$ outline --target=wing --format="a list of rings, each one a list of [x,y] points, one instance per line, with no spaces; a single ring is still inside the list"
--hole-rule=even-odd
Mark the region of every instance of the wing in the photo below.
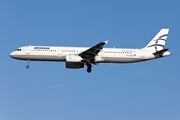
[[[87,59],[91,59],[95,57],[102,49],[104,44],[107,44],[108,40],[104,42],[101,42],[98,44],[90,48],[85,51],[84,51],[78,55],[81,56],[83,58]]]

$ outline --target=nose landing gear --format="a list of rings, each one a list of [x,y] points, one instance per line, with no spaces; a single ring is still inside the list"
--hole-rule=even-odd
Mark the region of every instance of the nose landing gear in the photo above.
[[[28,59],[26,67],[28,70],[29,66],[29,63],[30,61]]]

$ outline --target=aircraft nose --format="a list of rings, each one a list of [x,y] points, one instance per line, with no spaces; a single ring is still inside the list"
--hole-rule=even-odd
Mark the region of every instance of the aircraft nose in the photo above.
[[[12,59],[14,54],[15,56],[14,52],[12,52],[11,51],[10,56]]]

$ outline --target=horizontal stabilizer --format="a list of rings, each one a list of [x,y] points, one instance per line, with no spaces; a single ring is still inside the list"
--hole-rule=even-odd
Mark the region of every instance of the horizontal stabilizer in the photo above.
[[[157,57],[163,57],[163,54],[170,48],[165,48],[167,49],[163,49],[152,54],[155,55]]]

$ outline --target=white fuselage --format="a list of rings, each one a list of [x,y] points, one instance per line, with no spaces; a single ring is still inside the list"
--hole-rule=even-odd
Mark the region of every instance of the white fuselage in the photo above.
[[[23,60],[27,60],[28,61],[26,67],[27,68],[29,68],[29,61],[65,61],[66,63],[66,68],[76,69],[80,68],[84,68],[84,65],[88,66],[87,67],[87,72],[90,73],[91,71],[92,65],[90,64],[107,63],[130,63],[144,61],[158,58],[171,55],[171,53],[167,51],[168,49],[169,48],[164,48],[166,41],[169,29],[161,29],[157,35],[143,48],[141,49],[130,49],[110,48],[105,48],[103,47],[108,41],[101,42],[92,47],[62,47],[42,46],[27,46],[18,48],[18,49],[10,54],[10,57],[17,59]]]
[[[17,59],[23,60],[40,61],[66,61],[66,56],[69,55],[77,55],[82,52],[90,48],[86,47],[60,47],[42,46],[25,46],[19,48],[15,51],[10,54],[11,57]],[[128,49],[110,48],[103,48],[98,54],[95,58],[95,63],[127,63],[143,61],[153,59],[156,57],[151,53],[153,52],[143,49]],[[162,56],[165,56],[170,55],[170,52],[165,52],[167,53]]]

